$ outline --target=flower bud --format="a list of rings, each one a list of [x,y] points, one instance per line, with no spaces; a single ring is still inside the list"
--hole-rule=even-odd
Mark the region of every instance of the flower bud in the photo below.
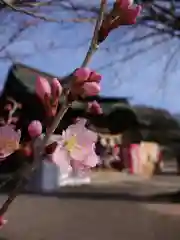
[[[28,132],[31,138],[34,138],[40,136],[42,132],[42,125],[40,121],[35,120],[31,122],[28,127]]]
[[[97,101],[93,101],[93,102],[88,103],[88,112],[92,113],[93,114],[103,114],[103,111],[101,107]]]
[[[100,74],[99,74],[94,71],[92,71],[90,76],[90,80],[96,82],[100,82],[102,78]]]
[[[76,81],[78,82],[82,82],[87,81],[91,73],[91,70],[88,68],[81,68],[77,69],[74,73],[75,78],[76,76]]]
[[[49,83],[46,78],[39,76],[36,81],[35,89],[36,93],[40,99],[44,101],[44,96],[46,95],[50,96],[51,94],[51,88]]]
[[[89,96],[94,96],[98,94],[99,94],[100,90],[100,85],[95,82],[89,82],[85,83],[83,87],[84,93],[84,95]]]
[[[52,81],[51,85],[52,95],[54,98],[59,98],[62,92],[62,87],[58,79],[56,78],[55,77]]]

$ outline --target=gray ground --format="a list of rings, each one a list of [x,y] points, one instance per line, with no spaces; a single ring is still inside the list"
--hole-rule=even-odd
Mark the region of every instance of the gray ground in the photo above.
[[[72,189],[62,189],[58,195],[54,196],[21,195],[12,206],[7,216],[9,222],[0,233],[0,240],[69,240],[137,240],[180,240],[180,205],[176,203],[171,203],[178,200],[178,196],[168,195],[167,191],[175,191],[180,187],[179,178],[166,176],[156,178],[152,181],[137,181],[133,180],[129,181],[124,180],[117,186],[109,186],[105,185],[90,187],[84,187]],[[0,196],[0,203],[4,197]]]

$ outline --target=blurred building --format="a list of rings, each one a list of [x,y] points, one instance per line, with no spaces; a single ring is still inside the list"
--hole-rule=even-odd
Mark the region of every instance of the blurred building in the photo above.
[[[127,98],[111,98],[99,96],[92,98],[88,98],[78,101],[74,101],[72,108],[68,111],[63,120],[61,124],[56,131],[56,133],[59,133],[70,124],[75,117],[84,117],[88,119],[90,124],[90,128],[98,132],[100,137],[104,139],[103,142],[109,142],[109,144],[118,143],[118,135],[130,128],[137,128],[138,123],[136,115],[130,105]],[[54,76],[42,72],[35,69],[33,69],[21,64],[14,64],[10,69],[4,87],[3,91],[1,96],[0,117],[4,117],[6,114],[3,108],[4,104],[8,101],[8,97],[14,98],[13,99],[22,105],[22,108],[18,110],[15,114],[19,115],[19,120],[17,123],[17,128],[20,127],[23,129],[23,135],[25,138],[27,134],[26,130],[29,122],[35,119],[40,121],[44,119],[45,113],[42,105],[39,99],[35,94],[35,80],[39,75],[44,76],[50,81]],[[90,114],[86,111],[88,101],[92,100],[97,100],[100,104],[103,110],[103,115],[97,116]],[[62,79],[62,84],[65,84],[66,80],[66,77]],[[109,139],[110,135],[112,135],[112,139]]]
[[[116,98],[100,96],[95,96],[97,97],[81,99],[79,101],[75,101],[72,106],[65,115],[61,123],[54,134],[60,134],[63,129],[65,129],[73,122],[74,118],[79,117],[87,118],[88,122],[88,127],[92,130],[97,132],[99,137],[97,145],[97,151],[100,155],[104,153],[104,149],[108,150],[108,154],[117,145],[122,145],[125,147],[133,143],[140,143],[142,140],[147,141],[156,142],[162,145],[170,145],[172,142],[179,143],[180,137],[179,125],[175,119],[165,110],[149,108],[145,106],[131,106],[127,98]],[[46,77],[51,82],[52,78],[58,76],[54,76],[29,67],[18,63],[12,66],[9,70],[7,77],[0,99],[0,119],[6,119],[7,111],[4,107],[9,100],[9,97],[22,106],[13,114],[19,118],[16,124],[16,128],[22,128],[22,141],[28,139],[27,127],[32,120],[43,120],[45,116],[45,112],[41,102],[35,93],[35,84],[36,78],[40,75]],[[95,99],[101,106],[103,110],[103,115],[94,115],[87,112],[87,103]],[[68,76],[64,77],[59,77],[63,86],[68,80]],[[10,165],[8,162],[4,165]]]

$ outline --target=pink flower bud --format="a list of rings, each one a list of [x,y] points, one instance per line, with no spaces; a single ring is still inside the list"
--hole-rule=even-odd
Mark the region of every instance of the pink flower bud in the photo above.
[[[134,5],[134,6],[123,9],[121,9],[120,14],[121,12],[121,17],[120,17],[116,20],[111,23],[111,27],[110,30],[112,30],[119,27],[119,26],[124,25],[130,25],[135,23],[136,21],[136,19],[139,15],[142,9],[143,8],[139,5]]]
[[[76,76],[76,81],[78,82],[82,82],[87,81],[91,73],[91,70],[88,68],[81,68],[77,69],[74,73],[75,78]]]
[[[136,18],[139,16],[142,9],[143,8],[139,5],[134,6],[136,7],[130,8],[127,10],[127,17],[125,21],[124,19],[124,24],[130,25],[128,24],[134,24],[136,22]]]
[[[103,114],[103,111],[101,107],[97,101],[93,101],[93,102],[88,103],[88,111],[95,114]]]
[[[52,81],[51,85],[52,95],[58,97],[61,95],[62,91],[62,87],[58,79],[56,78],[55,77]]]
[[[46,78],[39,76],[36,81],[35,90],[36,90],[36,94],[38,95],[41,100],[44,100],[44,97],[46,93],[49,97],[51,94],[51,88],[49,83]]]
[[[98,94],[99,94],[100,90],[100,85],[95,82],[88,82],[86,83],[85,83],[83,87],[84,93],[86,96],[94,96]]]
[[[91,81],[100,82],[102,78],[100,74],[99,74],[94,71],[93,71],[90,76],[90,79]]]
[[[40,121],[35,120],[31,122],[28,127],[28,132],[30,136],[30,137],[34,138],[40,136],[42,132],[42,125]]]

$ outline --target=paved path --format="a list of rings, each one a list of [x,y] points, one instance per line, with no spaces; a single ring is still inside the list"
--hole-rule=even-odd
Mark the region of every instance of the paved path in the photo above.
[[[0,233],[0,240],[90,240],[171,240],[180,240],[180,234],[179,228],[180,224],[180,204],[171,204],[172,196],[159,195],[153,196],[161,189],[153,186],[154,192],[151,187],[140,184],[136,182],[113,187],[109,186],[104,187],[100,186],[96,187],[66,188],[61,190],[57,196],[41,196],[23,195],[19,197],[10,210],[7,217],[9,222]],[[4,196],[0,196],[0,202],[2,202]]]

